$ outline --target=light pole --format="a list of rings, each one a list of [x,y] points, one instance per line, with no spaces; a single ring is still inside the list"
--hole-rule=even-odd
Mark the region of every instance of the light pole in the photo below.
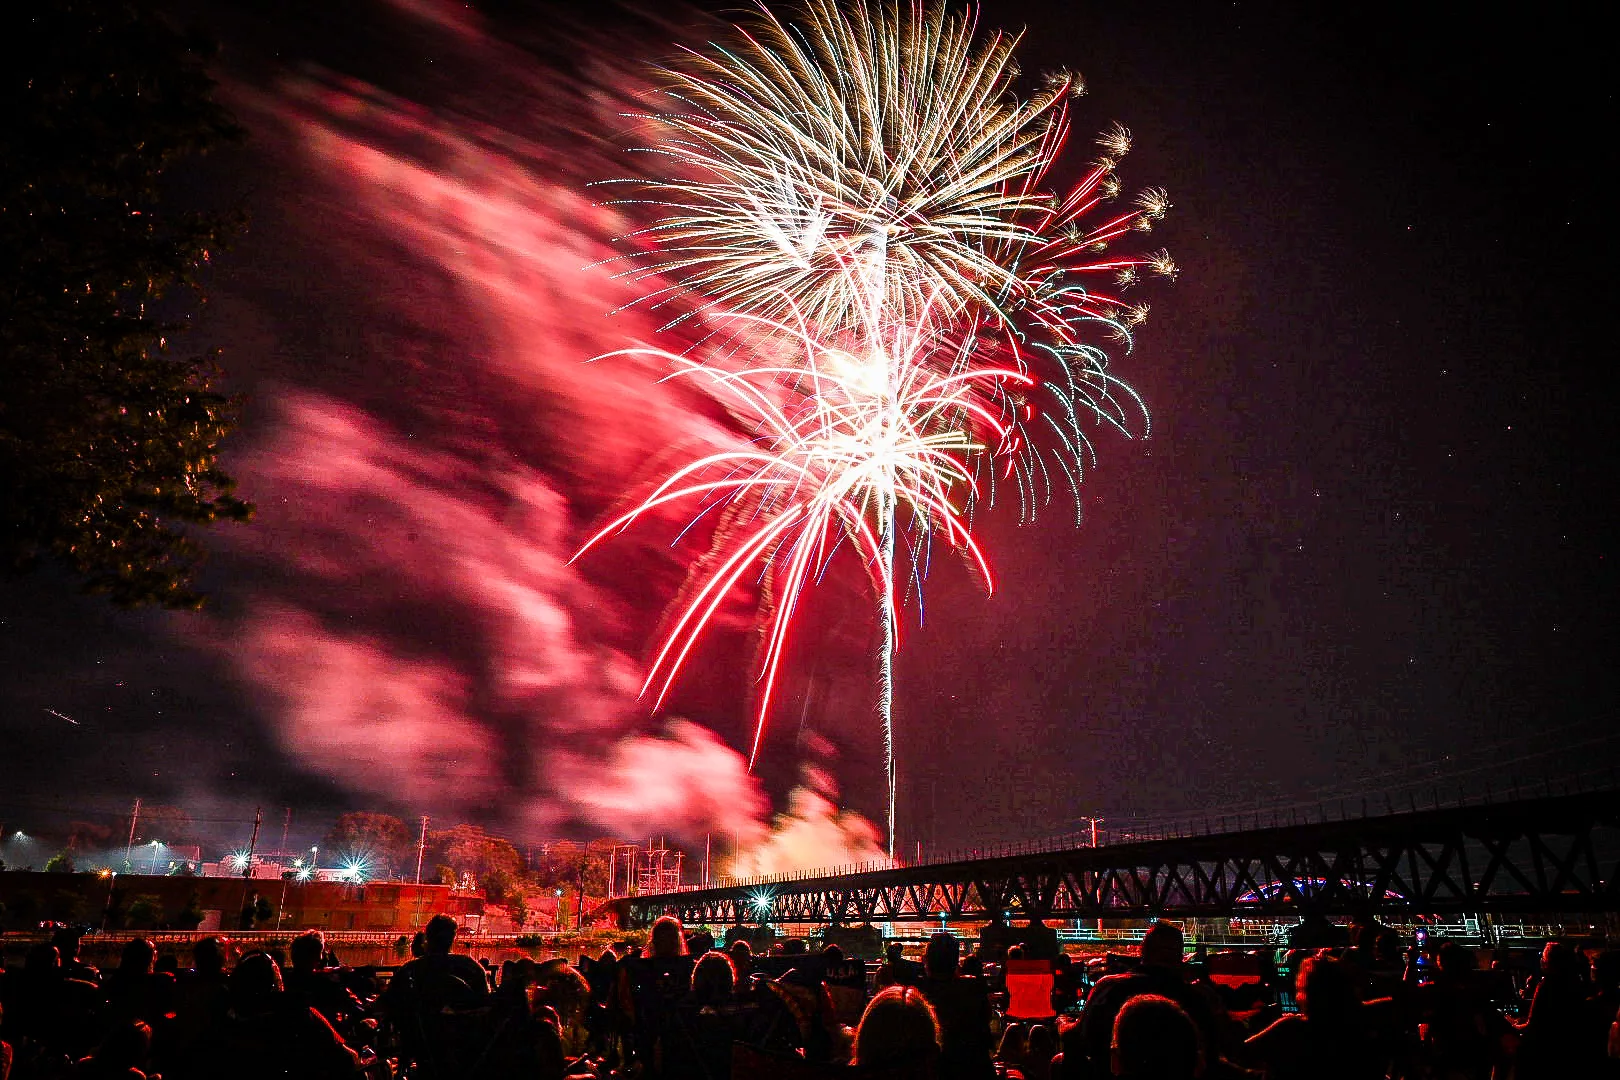
[[[150,842],[152,850],[149,865],[149,875],[155,875],[156,865],[159,850],[164,846],[161,841],[154,840]]]
[[[108,931],[115,892],[117,871],[109,869],[102,873],[109,881],[108,895],[104,907],[104,915],[102,927],[103,932]]]
[[[286,897],[291,879],[295,871],[282,870],[283,890],[277,906],[276,931],[280,930],[284,917]],[[302,860],[295,860],[295,868]]]

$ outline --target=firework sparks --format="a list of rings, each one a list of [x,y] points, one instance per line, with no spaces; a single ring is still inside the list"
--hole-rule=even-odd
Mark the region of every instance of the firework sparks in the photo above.
[[[774,568],[778,578],[764,646],[758,711],[750,765],[758,754],[784,648],[800,594],[807,583],[819,577],[842,540],[850,541],[872,575],[881,603],[891,614],[897,601],[892,559],[884,556],[883,524],[900,508],[909,513],[913,574],[920,573],[923,552],[935,533],[968,555],[992,588],[989,564],[968,530],[965,514],[979,492],[970,462],[1007,438],[1010,429],[995,405],[1005,386],[1029,386],[1030,376],[1011,368],[930,364],[935,345],[926,318],[917,327],[897,328],[881,350],[849,352],[811,333],[802,321],[796,328],[745,315],[736,317],[766,330],[766,343],[789,338],[797,355],[751,366],[730,367],[650,348],[622,351],[659,357],[674,368],[673,377],[701,381],[753,434],[747,446],[705,455],[675,471],[632,509],[611,521],[586,542],[580,555],[663,505],[696,502],[695,521],[714,512],[724,520],[716,530],[717,565],[693,584],[652,664],[642,691],[655,690],[660,705],[700,636],[728,595],[760,561]]]
[[[879,702],[888,764],[890,852],[894,843],[895,763],[891,702],[896,603],[894,567],[904,513],[913,577],[921,576],[917,554],[936,532],[974,558],[989,583],[988,565],[968,529],[968,510],[1002,483],[1015,486],[1027,519],[1061,482],[1076,492],[1097,423],[1131,434],[1147,414],[1139,398],[1111,372],[1098,338],[1129,342],[1148,307],[1091,286],[1109,280],[1124,291],[1145,272],[1175,275],[1169,253],[1113,254],[1111,244],[1150,227],[1170,206],[1164,192],[1151,188],[1117,213],[1100,209],[1120,192],[1117,164],[1130,148],[1131,133],[1117,123],[1097,140],[1101,155],[1066,194],[1043,186],[1070,132],[1067,102],[1082,91],[1077,76],[1053,73],[1029,98],[1016,96],[1015,35],[978,35],[974,17],[948,14],[944,4],[864,6],[809,0],[793,25],[764,12],[732,42],[692,52],[664,70],[666,108],[639,117],[655,135],[646,149],[670,166],[662,176],[626,181],[635,191],[617,202],[654,216],[630,241],[628,278],[650,286],[641,302],[672,309],[671,324],[698,317],[723,339],[716,355],[753,356],[759,334],[791,337],[800,359],[731,367],[663,353],[678,375],[699,380],[753,427],[748,449],[710,454],[674,472],[644,503],[608,524],[586,548],[664,504],[696,498],[701,517],[723,506],[712,564],[683,603],[647,677],[660,702],[722,599],[762,562],[773,582],[752,758],[757,756],[788,630],[802,588],[821,573],[840,537],[852,542],[871,572],[880,605]]]

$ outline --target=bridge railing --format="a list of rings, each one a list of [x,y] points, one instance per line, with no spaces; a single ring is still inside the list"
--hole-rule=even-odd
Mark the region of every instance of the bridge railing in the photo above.
[[[1609,768],[1567,777],[1556,784],[1547,777],[1498,789],[1488,785],[1482,793],[1460,788],[1452,795],[1433,785],[1302,803],[1250,809],[1201,812],[1162,821],[1131,820],[1103,831],[1101,846],[1182,839],[1250,830],[1282,828],[1336,821],[1356,821],[1422,811],[1494,805],[1530,798],[1577,794],[1620,788],[1620,774]],[[914,861],[882,859],[763,875],[714,877],[706,888],[718,889],[759,887],[900,868],[921,867],[997,858],[1066,851],[1092,846],[1093,831],[1087,829],[1016,842],[934,852]],[[693,891],[701,886],[683,887],[681,891]]]

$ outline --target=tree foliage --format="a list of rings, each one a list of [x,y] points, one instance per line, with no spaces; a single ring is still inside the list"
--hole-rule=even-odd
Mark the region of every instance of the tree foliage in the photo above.
[[[233,424],[236,401],[217,390],[212,356],[179,358],[170,349],[201,269],[238,225],[234,217],[179,209],[163,198],[164,175],[172,166],[237,136],[238,129],[212,96],[199,49],[138,2],[57,0],[43,4],[3,5],[0,29],[8,54],[0,75],[0,275],[0,569],[26,571],[46,559],[63,564],[84,586],[123,605],[197,606],[202,599],[191,586],[202,554],[191,527],[247,518],[252,508],[232,495],[233,482],[216,461],[220,444]]]
[[[570,890],[574,896],[573,919],[582,923],[586,896],[606,896],[609,879],[609,861],[616,842],[609,838],[584,844],[571,841],[557,841],[546,846],[535,872],[536,880],[542,885]]]
[[[201,906],[200,894],[194,891],[190,895],[185,906],[176,917],[175,924],[177,929],[188,931],[195,931],[204,920],[205,914]]]
[[[130,902],[125,922],[128,929],[145,930],[157,929],[163,917],[162,901],[159,896],[152,894],[137,894]]]
[[[385,877],[402,873],[407,866],[414,868],[415,836],[401,819],[387,814],[358,811],[341,815],[323,841],[322,847],[334,856],[361,858],[371,864],[373,876]]]
[[[45,872],[54,873],[74,873],[77,869],[69,851],[63,849],[50,857],[45,864],[44,868]]]
[[[505,839],[489,834],[481,826],[462,824],[446,830],[431,832],[428,838],[429,857],[442,869],[449,868],[453,882],[469,874],[493,902],[506,903],[521,892],[524,876],[522,858],[514,845]]]

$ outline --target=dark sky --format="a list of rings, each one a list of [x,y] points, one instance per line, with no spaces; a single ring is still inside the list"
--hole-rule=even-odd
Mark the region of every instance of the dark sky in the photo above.
[[[897,664],[903,840],[948,846],[1051,835],[1099,812],[1121,827],[1185,816],[1485,791],[1528,782],[1603,782],[1620,757],[1614,718],[1615,478],[1610,361],[1615,103],[1594,30],[1554,4],[1506,21],[1400,5],[987,3],[984,24],[1028,28],[1024,68],[1074,67],[1092,88],[1075,109],[1078,134],[1123,121],[1137,136],[1124,180],[1167,187],[1175,208],[1154,235],[1183,267],[1118,370],[1142,392],[1153,414],[1150,440],[1101,439],[1079,529],[1061,504],[1025,528],[1005,506],[980,524],[1001,581],[988,602],[961,568],[942,559]],[[316,835],[336,810],[359,806],[487,820],[525,833],[661,827],[588,793],[592,782],[630,784],[657,724],[599,689],[639,662],[679,566],[631,543],[576,577],[511,552],[511,535],[545,534],[536,550],[569,549],[616,496],[636,439],[573,430],[593,392],[567,374],[592,354],[605,299],[567,277],[585,258],[512,270],[423,225],[432,174],[484,186],[456,228],[513,236],[533,223],[479,224],[521,174],[539,176],[527,212],[590,178],[601,139],[592,91],[662,48],[644,21],[579,23],[501,3],[473,34],[379,3],[336,17],[281,4],[210,12],[228,97],[253,139],[195,183],[200,192],[241,192],[254,226],[222,266],[200,329],[252,402],[233,458],[261,512],[258,535],[229,537],[210,570],[214,615],[119,614],[47,574],[0,590],[0,818],[10,829],[63,816],[117,815],[132,797],[185,804],[225,842],[257,806],[294,806],[299,829]],[[856,810],[881,818],[881,755],[865,701],[870,624],[852,590],[836,582],[814,599],[760,775],[779,799],[806,759],[829,768]],[[672,707],[734,746],[746,745],[748,637],[740,630],[715,642]],[[568,646],[526,643],[547,618],[510,623],[514,602],[464,597],[468,580],[554,598],[569,620]],[[387,430],[386,479],[312,479],[299,447],[343,445],[374,466]],[[410,206],[356,211],[340,179],[364,173]],[[345,710],[414,709],[413,725],[382,736]],[[430,740],[437,715],[464,749],[424,758],[395,740]],[[617,402],[593,420],[624,429],[669,423]],[[394,688],[375,700],[327,693],[368,679]],[[506,689],[535,652],[543,691]],[[530,355],[543,335],[546,358],[514,374],[501,358]],[[323,657],[322,643],[348,649],[341,678]],[[704,814],[673,815],[670,832],[706,827]],[[709,799],[698,772],[685,800]]]

